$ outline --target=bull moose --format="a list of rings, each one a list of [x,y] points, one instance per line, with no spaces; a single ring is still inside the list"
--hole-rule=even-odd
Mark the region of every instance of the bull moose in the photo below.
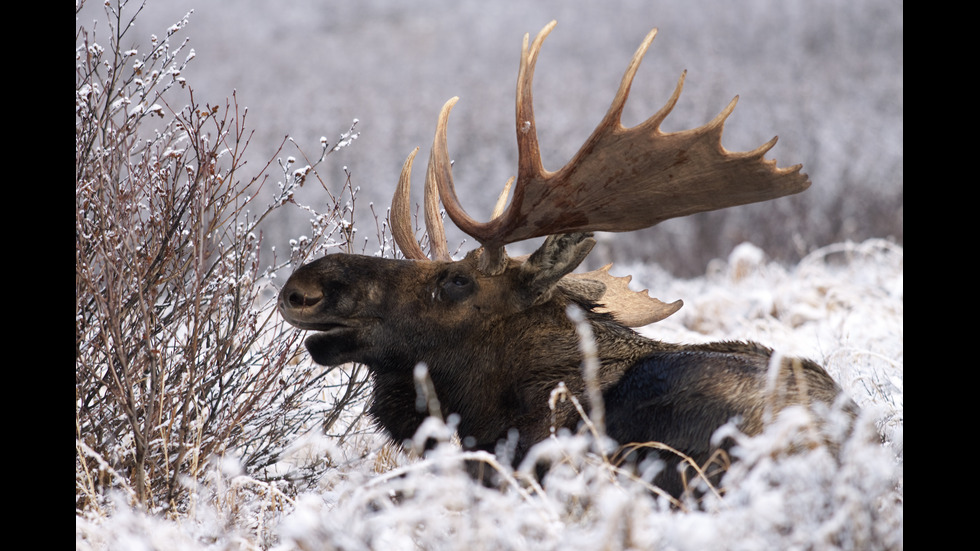
[[[354,361],[368,366],[375,388],[370,414],[384,432],[399,443],[412,437],[430,412],[418,406],[415,366],[425,364],[443,416],[458,415],[458,433],[468,448],[493,452],[500,441],[517,432],[512,461],[518,466],[532,446],[562,428],[575,430],[583,419],[568,401],[550,408],[549,396],[560,383],[588,409],[602,397],[606,434],[622,446],[660,442],[702,464],[724,443],[712,443],[712,433],[733,418],[747,435],[761,432],[766,412],[791,404],[834,403],[843,392],[823,368],[810,360],[782,359],[771,369],[773,351],[757,343],[670,344],[647,338],[630,329],[663,319],[681,307],[680,300],[670,305],[627,287],[629,278],[612,278],[607,267],[589,273],[573,273],[594,246],[593,231],[623,232],[648,227],[670,218],[777,198],[805,190],[811,184],[799,165],[783,169],[764,157],[777,138],[750,152],[729,152],[720,145],[723,126],[737,98],[704,127],[667,134],[659,128],[678,100],[683,84],[683,73],[666,105],[644,123],[627,130],[619,121],[635,73],[657,30],[651,31],[635,53],[607,114],[571,161],[555,173],[542,168],[532,108],[532,79],[539,48],[556,23],[551,21],[530,45],[525,34],[517,85],[516,120],[519,161],[516,180],[509,180],[489,222],[480,223],[464,212],[454,189],[446,136],[447,120],[456,98],[447,101],[439,116],[425,181],[424,210],[431,258],[416,240],[410,216],[410,174],[417,147],[404,163],[390,213],[392,232],[405,260],[334,253],[298,268],[280,291],[279,310],[289,324],[315,332],[304,341],[315,363],[330,366]],[[439,207],[440,200],[447,216],[481,246],[456,261],[449,254]],[[586,378],[576,323],[569,318],[569,307],[581,310],[594,340],[598,368],[594,378]],[[661,452],[666,465],[654,482],[675,497],[686,489],[677,455]],[[544,236],[544,243],[528,257],[508,258],[504,245]]]

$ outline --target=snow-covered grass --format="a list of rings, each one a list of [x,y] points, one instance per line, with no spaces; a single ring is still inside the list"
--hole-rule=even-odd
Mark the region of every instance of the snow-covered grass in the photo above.
[[[297,445],[296,460],[311,449],[331,455],[334,465],[315,485],[295,495],[286,495],[275,485],[243,475],[232,461],[214,466],[213,476],[194,491],[194,500],[185,515],[174,521],[145,515],[120,503],[110,515],[94,518],[76,517],[76,549],[559,549],[563,550],[624,549],[901,549],[903,545],[903,249],[885,240],[858,243],[844,243],[817,250],[791,268],[767,261],[759,249],[746,243],[735,248],[727,259],[714,262],[706,276],[676,280],[654,266],[615,266],[613,272],[633,272],[634,284],[665,300],[683,299],[686,305],[670,319],[642,329],[643,334],[664,340],[688,342],[723,339],[755,339],[787,354],[803,355],[822,363],[864,411],[854,433],[836,456],[807,438],[810,419],[798,410],[779,417],[760,437],[739,439],[736,462],[727,477],[724,497],[708,495],[700,507],[674,507],[651,492],[643,482],[617,471],[590,452],[586,439],[564,435],[543,443],[538,451],[563,459],[541,485],[496,464],[490,456],[461,453],[450,442],[424,459],[397,450],[369,429],[363,417],[354,422],[365,426],[342,444],[310,438]],[[502,490],[479,486],[463,473],[460,462],[466,458],[486,461],[487,467],[501,469],[507,482]],[[434,435],[447,427],[435,422],[425,427]],[[799,447],[812,447],[808,452],[789,453]]]
[[[624,65],[639,40],[654,25],[663,29],[628,105],[636,122],[661,106],[677,75],[691,69],[682,103],[670,118],[671,130],[703,124],[737,93],[743,96],[725,136],[726,147],[753,148],[778,131],[780,164],[803,162],[815,185],[787,213],[789,202],[757,206],[751,223],[709,219],[706,231],[669,223],[647,233],[618,237],[592,253],[598,258],[658,259],[671,272],[649,264],[618,264],[613,274],[634,273],[633,284],[664,300],[684,299],[684,309],[642,333],[673,343],[748,338],[775,348],[781,354],[806,356],[826,366],[864,414],[838,455],[816,444],[809,435],[812,419],[793,409],[778,417],[762,436],[738,439],[738,461],[728,473],[724,498],[709,493],[699,507],[664,499],[641,479],[615,469],[592,451],[588,439],[560,434],[533,450],[556,460],[556,466],[542,483],[497,464],[492,456],[463,453],[453,445],[450,427],[433,419],[424,428],[428,436],[441,436],[447,443],[424,459],[388,444],[364,417],[364,397],[341,413],[330,433],[300,435],[266,472],[247,472],[232,458],[211,463],[200,480],[184,480],[191,495],[165,518],[130,507],[129,497],[76,514],[76,549],[894,549],[903,547],[903,248],[881,239],[862,240],[868,235],[902,235],[902,13],[885,1],[821,3],[821,8],[771,0],[668,3],[622,0],[587,5],[554,0],[491,7],[488,3],[460,3],[450,8],[434,0],[335,4],[304,0],[275,6],[270,3],[176,0],[149,4],[149,33],[167,29],[193,7],[192,46],[207,62],[184,71],[200,98],[221,98],[236,89],[261,123],[252,143],[261,165],[282,140],[284,132],[307,144],[329,128],[347,127],[354,116],[365,133],[345,159],[351,170],[322,171],[330,191],[352,182],[364,185],[360,209],[386,204],[405,153],[431,138],[435,109],[450,95],[462,96],[452,143],[461,185],[471,202],[489,205],[497,186],[513,173],[513,91],[516,49],[523,32],[534,32],[553,17],[562,23],[544,52],[535,92],[549,167],[569,157],[607,106]],[[823,246],[789,267],[767,259],[762,249],[746,243],[714,262],[698,278],[671,277],[678,270],[701,274],[701,257],[752,232],[759,242],[807,252],[816,244],[860,235],[862,242]],[[499,470],[504,481],[502,490],[476,485],[460,468],[464,459]],[[324,376],[320,408],[347,387],[338,370]],[[317,472],[309,486],[276,478],[290,472]],[[308,216],[292,216],[280,233],[292,237]],[[322,188],[307,186],[305,203],[322,203]],[[125,52],[145,52],[146,40],[119,45]],[[88,10],[103,11],[102,2],[89,2]],[[300,369],[318,370],[307,357]]]

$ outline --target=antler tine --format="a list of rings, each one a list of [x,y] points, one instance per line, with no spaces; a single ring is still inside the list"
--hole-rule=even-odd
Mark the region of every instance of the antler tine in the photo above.
[[[411,220],[410,193],[410,179],[413,160],[419,149],[417,146],[409,155],[404,163],[391,205],[390,221],[393,238],[404,256],[409,259],[420,260],[427,258],[415,238]]]
[[[418,151],[417,146],[407,158],[403,166],[392,202],[390,221],[394,240],[406,258],[416,260],[428,259],[416,240],[411,221],[410,192],[410,179],[413,160]],[[439,199],[435,181],[431,175],[432,164],[431,158],[424,191],[424,218],[430,245],[430,255],[432,260],[450,260],[444,227],[439,210]]]
[[[545,173],[541,159],[533,108],[533,79],[537,58],[544,40],[556,26],[557,22],[553,20],[540,31],[529,48],[528,42],[530,34],[525,34],[522,46],[522,53],[517,85],[515,109],[519,160],[518,171],[518,190],[515,190],[515,196],[524,181],[539,177]]]
[[[467,234],[479,239],[481,224],[469,216],[462,208],[454,188],[450,159],[449,159],[446,133],[449,115],[459,97],[453,97],[445,103],[440,113],[431,151],[427,175],[427,181],[430,177],[437,185],[440,197],[448,215],[460,230]]]
[[[507,203],[512,185],[514,181],[514,177],[511,177],[505,184],[503,189],[498,198],[491,215],[491,219],[494,219],[498,217],[502,214]]]
[[[737,97],[709,123],[698,128],[672,133],[662,132],[659,127],[678,101],[685,79],[682,73],[669,100],[658,112],[635,128],[623,128],[620,118],[636,72],[656,33],[656,28],[647,35],[634,54],[608,112],[572,160],[557,172],[548,172],[542,167],[534,120],[531,90],[536,59],[542,43],[556,24],[551,21],[529,47],[525,36],[517,89],[517,136],[519,151],[518,175],[509,207],[499,217],[478,224],[463,211],[453,188],[445,142],[446,120],[455,99],[443,108],[433,150],[439,189],[447,214],[463,231],[478,240],[489,251],[501,250],[505,244],[545,235],[582,231],[630,231],[648,227],[670,218],[773,199],[805,190],[811,184],[799,165],[783,169],[762,157],[775,143],[775,139],[750,152],[729,152],[720,144],[724,123],[734,107]]]
[[[430,254],[433,260],[452,260],[448,248],[448,243],[439,206],[440,200],[437,187],[437,178],[434,172],[434,164],[431,160],[436,151],[431,151],[427,171],[424,192],[424,213],[426,226],[429,237]]]

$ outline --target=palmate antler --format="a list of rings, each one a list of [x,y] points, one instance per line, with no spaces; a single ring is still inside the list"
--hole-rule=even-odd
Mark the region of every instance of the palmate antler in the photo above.
[[[684,84],[683,73],[667,103],[654,116],[629,130],[621,124],[621,116],[633,79],[643,57],[656,34],[656,28],[648,34],[635,53],[608,112],[576,155],[561,169],[552,173],[542,167],[533,112],[532,93],[533,72],[542,43],[557,23],[553,21],[543,28],[530,46],[525,34],[517,86],[516,119],[519,165],[510,205],[502,212],[498,212],[508,193],[506,189],[494,217],[482,224],[472,218],[463,210],[454,188],[446,135],[449,114],[458,98],[449,99],[440,113],[427,171],[425,187],[425,217],[434,259],[449,259],[438,205],[440,197],[448,217],[464,232],[479,241],[483,248],[480,269],[489,274],[498,273],[507,265],[504,245],[532,238],[561,233],[599,231],[623,232],[649,227],[671,218],[773,199],[805,190],[811,184],[799,165],[783,169],[763,156],[776,144],[776,138],[750,152],[729,152],[720,144],[724,123],[737,102],[737,97],[709,123],[698,128],[672,133],[661,132],[660,125],[676,104]],[[406,160],[392,206],[392,224],[396,241],[407,258],[426,258],[411,231],[409,208],[410,171],[416,150]]]

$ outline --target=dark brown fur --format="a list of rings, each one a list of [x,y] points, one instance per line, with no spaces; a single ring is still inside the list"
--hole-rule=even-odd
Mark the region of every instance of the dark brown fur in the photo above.
[[[649,339],[618,323],[612,315],[595,312],[592,299],[560,279],[585,258],[580,249],[588,244],[587,235],[575,234],[548,240],[527,263],[513,262],[501,275],[486,276],[477,269],[479,250],[456,262],[394,260],[343,254],[330,255],[297,269],[280,293],[280,309],[286,319],[298,327],[317,331],[305,343],[315,361],[326,366],[356,361],[367,365],[375,382],[371,415],[391,438],[399,442],[412,438],[428,412],[419,409],[413,372],[418,363],[426,364],[444,418],[456,413],[459,433],[468,448],[492,451],[512,428],[519,432],[513,462],[518,465],[532,445],[549,437],[552,426],[576,430],[581,417],[566,400],[553,413],[548,406],[550,393],[561,382],[588,408],[578,336],[565,311],[570,303],[584,309],[597,345],[608,435],[621,444],[660,441],[704,463],[716,449],[710,438],[717,428],[735,417],[744,433],[759,433],[766,407],[814,401],[833,403],[842,391],[820,366],[807,360],[784,361],[776,400],[766,391],[771,350],[755,343],[727,342],[697,345],[668,344]],[[676,496],[683,488],[675,469],[668,467],[656,482]]]

